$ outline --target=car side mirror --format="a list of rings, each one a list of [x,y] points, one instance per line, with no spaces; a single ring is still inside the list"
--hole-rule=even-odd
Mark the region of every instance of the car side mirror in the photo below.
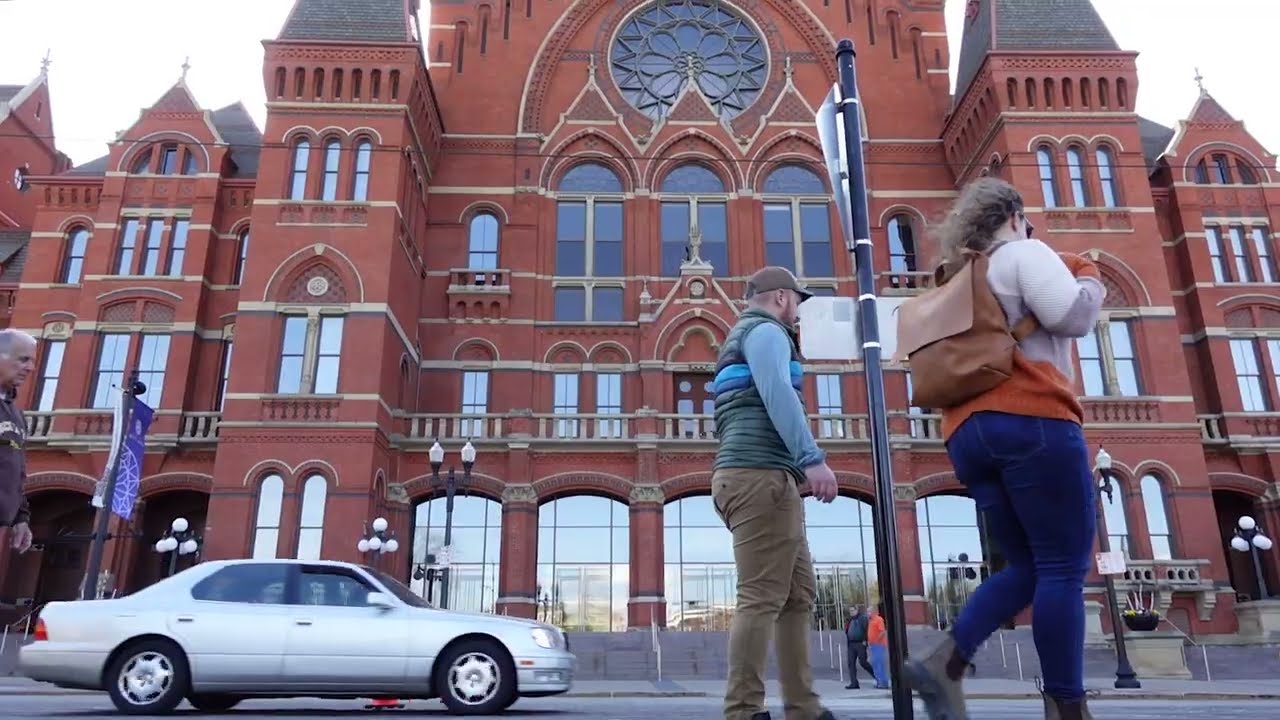
[[[368,606],[386,610],[392,609],[394,605],[390,597],[383,593],[379,592],[370,592],[367,597],[366,603]]]

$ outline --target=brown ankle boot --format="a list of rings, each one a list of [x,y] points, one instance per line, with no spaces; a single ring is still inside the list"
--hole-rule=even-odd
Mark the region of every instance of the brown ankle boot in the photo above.
[[[969,663],[957,654],[954,638],[949,633],[941,643],[925,655],[908,660],[904,665],[903,672],[906,681],[917,693],[924,703],[929,720],[968,720],[962,685],[964,673]]]
[[[1069,701],[1053,698],[1047,695],[1043,695],[1046,720],[1094,720],[1087,707],[1087,702],[1084,698],[1077,701]]]

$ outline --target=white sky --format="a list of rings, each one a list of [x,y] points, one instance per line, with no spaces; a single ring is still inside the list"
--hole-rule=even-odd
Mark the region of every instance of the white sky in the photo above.
[[[265,118],[261,40],[276,36],[293,0],[0,0],[0,84],[26,84],[38,74],[42,57],[50,50],[52,103],[58,146],[79,164],[105,154],[107,142],[137,119],[140,109],[151,104],[178,79],[185,56],[190,58],[189,84],[201,105],[213,109],[242,100],[262,128]],[[1280,0],[1093,0],[1122,47],[1139,52],[1138,110],[1141,114],[1171,127],[1186,116],[1196,97],[1195,68],[1199,66],[1209,90],[1235,117],[1244,119],[1255,136],[1272,151],[1280,149],[1280,96],[1271,87],[1276,64],[1267,30],[1280,24]],[[947,18],[951,39],[952,77],[959,57],[959,32],[966,0],[948,0]]]

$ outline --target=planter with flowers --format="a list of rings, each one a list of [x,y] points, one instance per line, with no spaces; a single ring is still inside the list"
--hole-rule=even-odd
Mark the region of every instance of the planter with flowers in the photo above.
[[[1161,615],[1152,608],[1153,600],[1152,594],[1148,594],[1146,603],[1144,602],[1141,584],[1139,584],[1137,589],[1129,593],[1127,599],[1127,606],[1122,614],[1123,622],[1129,630],[1137,632],[1150,632],[1156,630],[1161,620]]]

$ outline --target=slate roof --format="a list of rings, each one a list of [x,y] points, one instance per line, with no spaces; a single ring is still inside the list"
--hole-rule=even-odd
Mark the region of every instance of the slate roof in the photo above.
[[[0,103],[7,102],[23,90],[25,86],[19,85],[0,85]]]
[[[279,40],[316,41],[376,42],[393,43],[413,42],[406,0],[297,0],[278,37]]]
[[[974,79],[988,52],[1006,50],[1082,51],[1086,50],[1117,51],[1120,47],[1090,0],[979,0],[977,16],[971,21],[966,18],[957,77],[956,100],[960,99]]]
[[[210,113],[212,121],[222,138],[230,145],[230,157],[236,168],[231,177],[254,177],[258,172],[262,135],[252,118],[242,103],[238,102]]]
[[[0,273],[0,284],[15,284],[19,282],[27,258],[27,245],[30,239],[30,230],[0,230],[0,264],[4,265]]]
[[[95,159],[74,167],[67,171],[65,174],[75,176],[102,176],[107,171],[109,156],[104,156]]]
[[[1175,134],[1175,130],[1143,117],[1139,117],[1138,121],[1143,151],[1149,174],[1154,171],[1156,164]]]

